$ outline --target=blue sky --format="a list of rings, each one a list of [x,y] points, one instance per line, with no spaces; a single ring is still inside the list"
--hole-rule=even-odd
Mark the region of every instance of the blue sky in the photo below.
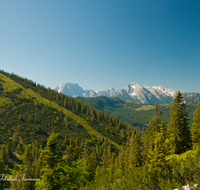
[[[84,89],[103,90],[113,86],[116,89],[122,89],[130,83],[134,81],[142,85],[146,85],[150,86],[159,85],[167,86],[182,92],[200,92],[200,1],[198,0],[161,0],[61,0],[57,1],[53,0],[36,0],[32,1],[22,0],[18,1],[14,0],[2,0],[0,3],[0,69],[10,72],[32,80],[47,87],[53,88],[62,83],[68,82],[77,83]]]

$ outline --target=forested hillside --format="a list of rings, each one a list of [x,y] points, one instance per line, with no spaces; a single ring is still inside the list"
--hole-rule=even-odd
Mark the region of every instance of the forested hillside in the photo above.
[[[55,91],[13,74],[0,71],[0,146],[1,150],[0,159],[0,172],[1,176],[0,189],[8,187],[12,189],[32,190],[77,189],[141,189],[167,190],[176,188],[181,189],[182,185],[197,183],[200,184],[200,108],[199,103],[195,108],[194,118],[192,122],[188,119],[187,106],[184,102],[182,94],[178,92],[172,105],[169,105],[169,120],[165,121],[162,119],[163,115],[161,111],[162,107],[157,104],[150,108],[155,113],[149,120],[146,130],[137,129],[114,116],[97,109],[65,95],[57,93]],[[119,99],[114,99],[113,105],[125,103]],[[142,107],[139,103],[135,110],[147,109],[150,107]],[[16,178],[16,180],[9,180],[9,177]]]
[[[59,133],[58,138],[60,147],[64,155],[66,153],[66,149],[70,143],[75,142],[80,148],[82,152],[85,143],[89,150],[88,154],[93,151],[98,151],[99,157],[102,155],[104,149],[110,149],[113,154],[117,154],[121,147],[122,143],[125,143],[133,128],[133,127],[128,124],[123,122],[114,116],[104,113],[67,96],[60,94],[49,88],[47,89],[43,86],[36,84],[30,80],[21,78],[19,76],[1,71],[0,76],[0,135],[1,157],[11,174],[16,165],[23,163],[24,150],[28,147],[32,147],[38,153],[34,153],[34,160],[39,158],[39,150],[43,150],[46,145],[48,137],[52,132]]]
[[[133,126],[139,128],[137,129],[142,129],[147,127],[147,125],[151,119],[154,115],[155,114],[154,105],[146,104],[144,104],[127,100],[125,101],[117,97],[112,98],[103,96],[99,96],[101,97],[90,97],[92,98],[76,97],[75,99],[80,101],[95,108],[103,111],[113,115],[119,118]],[[167,122],[168,122],[170,114],[170,108],[171,108],[170,104],[161,104],[159,109],[162,111],[162,121]],[[190,124],[193,120],[194,114],[195,108],[196,110],[196,105],[191,104],[187,105],[187,106],[186,110],[188,114],[188,117]]]

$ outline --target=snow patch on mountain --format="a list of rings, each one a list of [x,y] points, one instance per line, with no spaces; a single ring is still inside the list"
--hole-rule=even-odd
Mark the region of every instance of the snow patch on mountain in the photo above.
[[[105,96],[110,97],[115,93],[115,89],[114,88],[110,88],[102,91],[84,90],[82,90],[84,89],[77,84],[78,83],[74,84],[69,82],[68,83],[64,83],[55,87],[54,90],[58,92],[58,93],[62,93],[68,95],[68,96],[77,97],[77,96],[84,97],[90,97]]]
[[[99,91],[87,90],[83,90],[78,84],[66,83],[59,85],[54,89],[60,93],[67,94],[65,95],[76,97],[78,96],[83,97],[95,97],[100,96],[115,97],[119,97],[125,100],[129,100],[138,101],[142,103],[155,104],[156,102],[161,103],[171,103],[176,95],[177,91],[165,86],[156,86],[156,85],[152,87],[145,85],[141,86],[139,83],[133,82],[129,84],[124,88],[120,90],[115,91],[115,89],[114,88],[110,88],[105,90]]]

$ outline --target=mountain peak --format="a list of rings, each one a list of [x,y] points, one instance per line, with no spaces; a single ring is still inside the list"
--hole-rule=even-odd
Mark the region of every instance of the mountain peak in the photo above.
[[[137,85],[141,86],[139,83],[133,82],[129,85],[134,86],[139,86]]]
[[[76,97],[76,96],[85,97],[95,97],[99,96],[116,97],[116,96],[126,100],[127,99],[135,101],[138,101],[142,103],[155,104],[156,102],[161,103],[171,103],[177,92],[177,91],[165,86],[156,86],[156,85],[152,87],[145,85],[140,85],[139,83],[133,82],[129,83],[125,88],[116,91],[115,89],[111,87],[105,90],[99,91],[87,90],[83,90],[77,83],[73,84],[68,82],[57,86],[54,90],[61,92],[66,95]]]
[[[83,97],[90,97],[105,96],[109,97],[113,95],[115,93],[115,89],[111,87],[108,89],[101,91],[85,90],[76,83],[74,84],[69,82],[67,83],[63,83],[55,87],[54,90],[58,91],[60,93],[61,91],[64,95],[65,94],[69,96],[76,97],[78,96]]]

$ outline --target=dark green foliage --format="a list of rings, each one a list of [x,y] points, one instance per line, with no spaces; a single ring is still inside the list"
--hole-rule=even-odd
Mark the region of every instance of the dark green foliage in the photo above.
[[[0,159],[0,189],[3,189],[7,187],[7,185],[6,181],[2,180],[5,179],[5,174],[7,173],[6,168],[5,162],[1,159],[1,156]]]
[[[190,132],[188,119],[188,115],[186,111],[186,105],[183,100],[182,94],[178,91],[175,97],[174,102],[172,105],[170,113],[170,120],[168,125],[168,129],[167,134],[168,132],[169,146],[169,150],[171,154],[179,154],[185,152],[185,151],[190,149],[191,145],[191,136]]]
[[[44,166],[42,169],[45,171],[42,178],[44,184],[44,188],[45,187],[52,190],[56,189],[60,189],[61,185],[59,184],[58,179],[59,177],[57,172],[58,172],[55,168],[62,158],[62,153],[59,146],[58,138],[59,134],[58,133],[56,134],[53,132],[52,132],[48,139],[46,148],[44,149],[42,153],[44,161]]]
[[[200,105],[198,104],[196,109],[195,112],[193,122],[192,126],[193,124],[192,133],[192,138],[194,149],[200,147]]]
[[[189,125],[189,120],[187,120],[187,109],[191,113],[194,108],[190,105],[187,107],[183,104],[181,94],[179,94],[179,101],[175,97],[175,102],[172,106],[171,112],[169,115],[169,105],[161,105],[158,112],[158,104],[155,105],[155,114],[150,104],[146,107],[139,103],[124,102],[118,98],[109,98],[101,97],[91,107],[70,97],[58,93],[50,89],[18,76],[0,71],[2,73],[21,85],[25,88],[29,88],[43,97],[51,101],[48,106],[40,103],[34,98],[22,98],[18,95],[24,90],[19,89],[9,92],[0,89],[1,97],[7,97],[12,100],[12,104],[2,105],[0,108],[0,156],[2,161],[0,161],[0,172],[16,175],[24,174],[28,178],[39,178],[41,181],[15,181],[11,182],[11,189],[19,189],[23,190],[32,189],[67,189],[71,190],[84,189],[90,190],[97,189],[140,189],[167,190],[177,188],[181,189],[181,186],[190,183],[200,183],[200,166],[198,145],[194,152],[190,150],[191,141],[186,137],[190,136]],[[72,119],[69,115],[65,115],[61,109],[53,109],[52,101],[67,109],[79,116],[101,135],[97,136],[91,134],[80,124],[80,120]],[[193,143],[199,143],[198,130],[199,115],[197,106],[194,119],[193,130]],[[145,126],[149,123],[147,130],[139,130],[124,122],[124,118],[135,123],[135,126]],[[176,141],[174,142],[171,134],[176,133],[177,128],[179,132],[177,152],[172,151]],[[109,143],[109,138],[122,147],[120,150]],[[165,123],[170,114],[170,121],[167,130]],[[169,153],[180,153],[178,155],[169,155]],[[0,81],[0,88],[5,81]],[[190,156],[185,159],[185,154]],[[13,171],[7,169],[12,167]],[[124,107],[130,107],[125,110]],[[108,111],[106,113],[101,110]],[[182,141],[185,140],[186,144]]]
[[[124,101],[118,97],[114,97],[108,98],[110,97],[99,96],[101,97],[89,98],[77,97],[75,99],[94,107],[97,109],[104,111],[102,112],[107,112],[107,114],[111,114],[121,119],[125,122],[129,123],[131,125],[140,129],[146,128],[148,123],[154,115],[154,109],[149,107],[148,109],[148,106],[154,107],[152,105],[148,105],[139,103],[140,102]],[[168,122],[170,114],[170,105],[168,104],[162,104],[159,109],[162,113],[162,121],[164,122]],[[189,113],[188,117],[190,122],[191,122],[194,116],[194,112],[196,107],[195,105],[188,105],[186,109],[186,111]]]
[[[125,157],[128,168],[132,168],[142,166],[143,162],[142,153],[142,148],[141,150],[142,144],[142,143],[140,135],[138,130],[134,131],[133,131],[130,139],[127,144],[126,155],[126,157]]]
[[[156,113],[155,115],[150,121],[147,128],[147,132],[149,141],[149,145],[152,146],[153,142],[154,142],[158,132],[159,134],[161,131],[161,126],[164,133],[165,130],[166,132],[166,124],[163,122],[161,122],[162,118],[162,112],[159,112],[158,109],[158,103],[156,103],[155,108],[155,113]]]

